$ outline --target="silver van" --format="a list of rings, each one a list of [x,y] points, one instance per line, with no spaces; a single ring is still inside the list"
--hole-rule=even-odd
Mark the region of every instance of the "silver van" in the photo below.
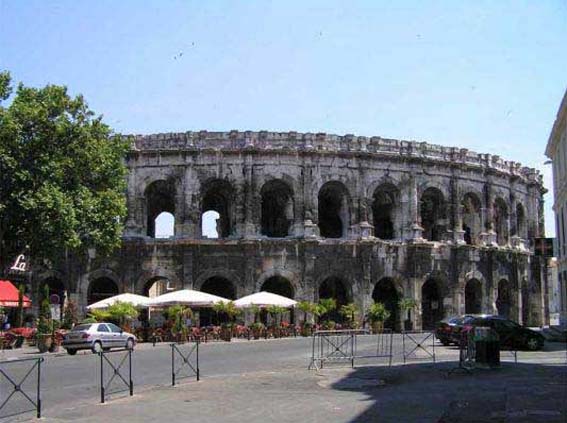
[[[65,348],[69,355],[75,355],[78,350],[83,349],[91,349],[93,353],[110,350],[112,348],[120,348],[133,349],[136,342],[136,337],[132,334],[124,331],[119,327],[112,323],[90,323],[88,324],[81,324],[74,327],[65,337],[62,343],[62,347]]]

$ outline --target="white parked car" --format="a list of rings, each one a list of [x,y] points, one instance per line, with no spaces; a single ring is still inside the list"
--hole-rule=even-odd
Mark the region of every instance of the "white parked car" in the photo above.
[[[74,355],[78,350],[85,349],[91,349],[93,353],[110,350],[112,348],[120,348],[133,349],[136,343],[136,339],[135,335],[124,331],[119,327],[112,323],[90,323],[88,324],[81,324],[74,327],[65,337],[62,343],[62,347],[65,348],[69,355]]]

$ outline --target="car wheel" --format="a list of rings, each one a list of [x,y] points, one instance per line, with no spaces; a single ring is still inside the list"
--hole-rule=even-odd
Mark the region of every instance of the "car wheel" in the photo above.
[[[77,351],[76,349],[68,349],[66,350],[69,355],[76,355]]]
[[[102,345],[100,341],[96,341],[93,345],[92,348],[92,352],[96,354],[100,353],[104,350],[103,349]]]
[[[540,343],[540,342],[537,338],[533,337],[528,339],[526,343],[526,347],[531,351],[535,351],[541,348]]]
[[[131,338],[129,338],[126,343],[126,349],[129,350],[133,350],[134,348],[134,340]]]

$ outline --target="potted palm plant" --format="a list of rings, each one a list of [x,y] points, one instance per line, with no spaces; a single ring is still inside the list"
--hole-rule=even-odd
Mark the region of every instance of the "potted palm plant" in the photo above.
[[[328,319],[331,312],[336,309],[337,305],[336,300],[332,298],[325,298],[321,299],[317,305],[317,313],[320,323],[322,319],[322,325],[324,329],[332,330],[336,327],[336,322]]]
[[[310,336],[312,333],[313,327],[312,323],[308,322],[307,319],[308,314],[315,316],[316,314],[316,304],[308,301],[302,301],[297,304],[298,309],[303,312],[303,320],[301,326],[301,336]]]
[[[411,298],[403,298],[399,301],[398,305],[401,311],[402,316],[404,316],[404,330],[412,330],[413,326],[411,318],[411,311],[415,309],[418,305],[417,301]]]
[[[232,333],[234,324],[234,320],[241,312],[241,310],[235,306],[234,302],[230,301],[225,303],[221,302],[214,304],[213,309],[217,314],[223,314],[227,317],[227,321],[221,325],[221,339],[230,342],[232,338]]]
[[[254,323],[250,324],[249,329],[252,333],[254,339],[259,339],[261,336],[262,332],[265,327],[262,323],[258,321],[258,316],[260,312],[260,308],[256,305],[252,305],[249,309],[253,314],[254,318]]]
[[[383,303],[378,302],[373,304],[368,308],[367,315],[370,322],[372,326],[373,333],[381,333],[384,328],[384,321],[390,317],[390,313],[387,309]]]
[[[351,303],[341,306],[340,311],[339,311],[341,315],[343,315],[350,329],[355,329],[357,328],[356,316],[358,315],[358,308],[355,303]]]

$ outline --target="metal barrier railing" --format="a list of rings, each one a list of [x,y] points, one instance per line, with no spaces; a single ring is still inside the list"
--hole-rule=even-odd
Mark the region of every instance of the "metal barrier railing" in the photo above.
[[[433,363],[436,363],[435,348],[435,333],[428,331],[413,331],[411,332],[403,332],[402,336],[403,361],[405,365],[408,358],[414,359],[432,359]],[[416,352],[425,352],[425,357],[419,358],[416,356]]]
[[[387,329],[377,334],[371,335],[368,330],[358,329],[351,330],[321,331],[314,332],[312,336],[312,354],[310,363],[307,369],[322,369],[327,362],[348,362],[353,368],[357,359],[380,358],[389,358],[388,364],[391,365],[392,361],[392,356],[393,332]],[[363,352],[359,348],[358,337],[363,335],[376,339],[376,344],[371,343],[369,348]]]
[[[174,343],[170,344],[171,350],[171,368],[172,386],[175,386],[177,380],[184,378],[188,378],[195,376],[197,381],[200,381],[199,358],[199,341],[195,341],[184,344],[176,344]],[[180,366],[176,368],[176,356],[180,358],[181,362]],[[181,375],[182,370],[188,369],[191,373],[185,375]],[[190,347],[188,351],[184,352],[182,349],[184,345],[189,345]],[[192,364],[191,360],[194,356],[194,361]]]
[[[105,399],[106,395],[116,393],[128,391],[130,396],[133,396],[132,363],[132,356],[133,350],[129,349],[130,350],[122,350],[114,352],[104,352],[106,351],[99,352],[100,360],[100,385],[101,403],[105,403]],[[126,389],[119,390],[110,392],[109,389],[115,379],[123,382],[126,387]],[[105,384],[104,371],[105,365],[111,369],[111,376]],[[123,353],[120,360],[117,364],[111,360],[108,356],[120,356],[120,353]],[[128,364],[127,368],[128,372],[127,379],[121,372],[121,371],[127,360]]]
[[[0,363],[0,374],[9,382],[11,389],[10,394],[4,399],[0,405],[0,411],[5,408],[16,393],[20,393],[26,400],[35,407],[31,410],[24,410],[11,413],[7,415],[0,415],[0,418],[12,417],[18,415],[34,410],[38,419],[41,418],[41,363],[45,360],[41,358],[33,358],[2,361]],[[12,377],[6,368],[17,363],[28,363],[33,361],[33,364],[21,378]],[[37,370],[37,377],[35,399],[24,390],[23,385],[36,368]]]

